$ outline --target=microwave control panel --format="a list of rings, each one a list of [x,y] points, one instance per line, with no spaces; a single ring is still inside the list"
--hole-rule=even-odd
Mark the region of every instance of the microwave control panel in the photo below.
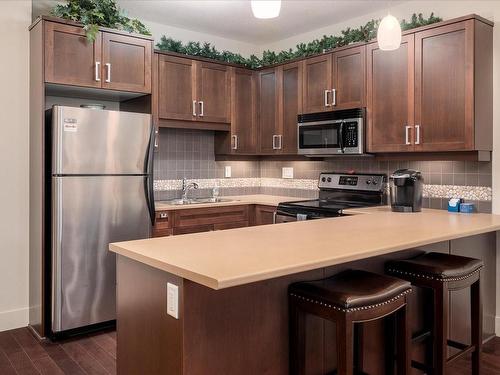
[[[344,143],[344,147],[357,147],[358,145],[358,123],[356,122],[348,122],[344,123],[344,133],[343,137]]]

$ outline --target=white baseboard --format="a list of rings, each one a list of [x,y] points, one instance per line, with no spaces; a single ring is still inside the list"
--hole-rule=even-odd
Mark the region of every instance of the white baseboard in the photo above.
[[[496,316],[495,319],[495,332],[496,336],[499,336],[500,338],[500,316]]]
[[[0,312],[0,332],[3,331],[27,326],[29,321],[29,308],[27,307],[25,308]]]

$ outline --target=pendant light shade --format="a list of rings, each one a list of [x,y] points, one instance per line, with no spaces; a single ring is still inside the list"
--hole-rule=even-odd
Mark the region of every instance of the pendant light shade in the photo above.
[[[401,27],[399,21],[392,15],[389,14],[383,18],[378,28],[377,34],[377,38],[379,49],[389,51],[398,49],[401,43],[402,36]]]
[[[252,0],[251,5],[252,11],[255,17],[261,19],[269,19],[278,17],[280,13],[281,5],[281,0]]]

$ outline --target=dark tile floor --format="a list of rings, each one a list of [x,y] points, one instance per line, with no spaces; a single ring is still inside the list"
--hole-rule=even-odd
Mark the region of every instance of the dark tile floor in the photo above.
[[[110,332],[88,335],[82,337],[65,340],[57,343],[41,342],[34,338],[27,327],[8,331],[0,332],[0,375],[19,374],[45,374],[49,375],[68,374],[116,374],[116,332]]]
[[[77,374],[116,374],[116,332],[109,332],[87,335],[82,337],[65,340],[57,343],[42,343],[35,339],[26,327],[14,330],[0,332],[0,375],[43,374],[51,375],[66,374],[70,375]],[[482,375],[500,375],[500,338],[496,337],[485,344],[484,349]],[[457,375],[470,375],[470,357],[456,361],[450,370],[450,374]]]

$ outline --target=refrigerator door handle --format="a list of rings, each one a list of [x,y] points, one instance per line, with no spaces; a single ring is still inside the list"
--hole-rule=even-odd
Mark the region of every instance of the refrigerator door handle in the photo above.
[[[145,179],[145,188],[146,200],[148,207],[149,212],[152,225],[154,225],[155,221],[155,213],[154,190],[153,163],[154,151],[154,147],[156,140],[157,133],[154,126],[152,124],[151,128],[150,139],[147,152],[146,169],[147,176]]]

